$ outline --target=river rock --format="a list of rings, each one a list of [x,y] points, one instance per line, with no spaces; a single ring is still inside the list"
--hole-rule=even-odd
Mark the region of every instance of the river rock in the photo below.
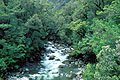
[[[53,55],[52,54],[49,58],[49,60],[51,60],[55,59],[55,56]]]
[[[77,74],[70,74],[71,75],[68,77],[72,79],[77,77]]]
[[[54,53],[56,52],[52,50],[49,52]]]
[[[31,57],[29,61],[32,63],[33,62],[34,62],[33,58]]]
[[[70,51],[70,48],[65,48],[65,50]]]
[[[28,72],[29,70],[30,69],[26,68],[25,71]]]
[[[82,72],[81,70],[77,72],[76,75],[80,76]]]
[[[76,60],[75,65],[78,65],[78,62]]]
[[[61,51],[62,52],[64,52],[63,48]]]
[[[52,46],[52,48],[55,48],[55,46]]]
[[[55,59],[55,61],[60,61],[60,59]]]
[[[64,68],[66,66],[64,65],[59,65],[59,68]]]
[[[63,49],[65,48],[60,46],[59,49]]]
[[[69,64],[68,67],[72,67],[72,64]]]
[[[68,64],[66,65],[70,64],[69,60],[66,60],[61,63],[66,64]]]
[[[66,50],[62,50],[60,51],[64,53],[64,55],[68,52]]]

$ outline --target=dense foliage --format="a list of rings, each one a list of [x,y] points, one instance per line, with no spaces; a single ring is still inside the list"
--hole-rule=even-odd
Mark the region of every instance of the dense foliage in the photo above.
[[[75,58],[81,58],[82,56],[84,62],[88,62],[85,70],[83,73],[83,78],[86,80],[119,80],[120,78],[120,43],[120,0],[0,0],[0,74],[1,72],[0,77],[4,77],[4,72],[6,73],[8,70],[15,69],[19,68],[20,64],[23,63],[30,61],[39,60],[42,55],[40,51],[44,49],[44,44],[49,40],[65,43],[74,47],[73,53],[69,54]]]
[[[29,0],[0,0],[0,77],[4,75],[8,70],[15,69],[19,68],[19,66],[28,61],[32,62],[33,61],[40,60],[41,58],[41,50],[43,50],[44,46],[44,45],[46,42],[51,36],[51,35],[56,33],[57,32],[53,30],[56,29],[57,29],[56,26],[55,18],[51,12],[51,10],[52,6],[50,4],[46,3],[40,3],[39,1]]]
[[[102,49],[97,56],[97,59],[100,61],[96,64],[87,64],[86,70],[84,71],[83,76],[85,80],[119,80],[120,78],[119,71],[120,73],[120,65],[119,67],[120,63],[120,53],[119,55],[120,51],[120,45],[118,41],[116,42],[119,44],[117,44],[115,49],[110,48],[110,46],[103,46]]]

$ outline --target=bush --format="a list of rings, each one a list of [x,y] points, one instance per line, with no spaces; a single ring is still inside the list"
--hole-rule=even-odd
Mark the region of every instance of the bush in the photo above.
[[[117,44],[115,49],[110,48],[110,46],[106,46],[102,47],[102,49],[97,56],[97,58],[99,61],[98,63],[93,65],[91,64],[87,64],[86,70],[83,72],[83,78],[86,80],[119,80],[120,78],[119,74],[120,70],[120,67],[117,61],[120,61],[120,59],[116,56],[119,56],[120,54],[120,45],[119,43]],[[91,74],[93,75],[88,75]]]
[[[50,12],[50,10],[47,11],[48,6],[49,4],[46,5],[41,3],[39,5],[39,1],[29,0],[8,0],[7,2],[3,0],[1,0],[0,3],[0,41],[0,77],[5,77],[5,74],[7,71],[17,69],[26,62],[30,61],[30,58],[35,58],[32,60],[36,61],[40,60],[42,55],[40,52],[44,47],[44,45],[47,41],[50,36],[53,36],[49,33],[54,33],[55,31],[53,25],[55,25],[53,18]],[[50,20],[47,19],[49,18]],[[38,15],[39,14],[41,15]]]

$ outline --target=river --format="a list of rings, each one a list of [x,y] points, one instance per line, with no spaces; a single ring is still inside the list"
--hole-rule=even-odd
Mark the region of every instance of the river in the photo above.
[[[19,72],[11,72],[6,80],[83,80],[81,74],[84,69],[84,63],[83,65],[82,61],[73,59],[68,59],[69,53],[71,53],[72,49],[73,48],[68,48],[68,46],[62,45],[55,43],[51,42],[47,42],[49,43],[45,45],[46,47],[46,52],[43,52],[44,56],[43,55],[43,60],[42,60],[38,63],[25,63],[27,64],[23,66],[23,67],[19,69]]]

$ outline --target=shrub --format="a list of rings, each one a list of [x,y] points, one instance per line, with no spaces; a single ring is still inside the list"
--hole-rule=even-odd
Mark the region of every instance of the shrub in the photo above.
[[[120,64],[119,64],[118,64],[116,59],[118,59],[118,58],[115,57],[120,55],[120,44],[117,44],[115,49],[110,48],[110,46],[106,46],[102,47],[102,49],[97,56],[97,58],[99,61],[98,63],[93,65],[94,64],[87,64],[86,70],[83,72],[83,78],[86,80],[119,80],[120,76],[119,75],[120,69],[120,65],[119,67]],[[93,75],[88,75],[91,74]],[[119,62],[120,60],[118,60]]]

